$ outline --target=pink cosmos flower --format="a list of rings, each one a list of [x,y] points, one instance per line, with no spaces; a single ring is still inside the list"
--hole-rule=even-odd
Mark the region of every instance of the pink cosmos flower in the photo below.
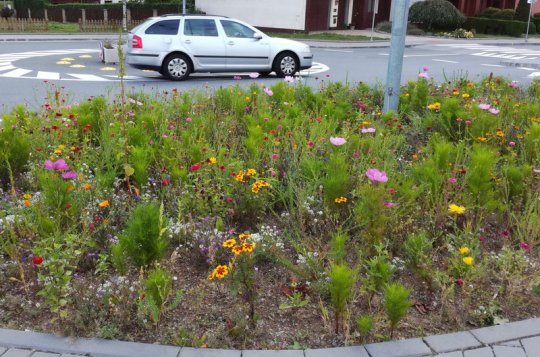
[[[515,147],[516,143],[512,141],[511,140],[508,144],[513,147],[514,145]]]
[[[383,205],[387,207],[391,207],[395,206],[395,203],[386,201],[385,202],[384,200]]]
[[[488,104],[482,103],[478,105],[479,108],[483,110],[487,110],[491,108],[492,107]]]
[[[236,75],[232,78],[235,80],[240,80],[243,78],[240,76]]]
[[[369,127],[371,128],[365,128],[361,129],[361,133],[375,133],[376,131],[376,129],[374,128]]]
[[[60,159],[55,162],[48,160],[45,161],[44,166],[45,170],[56,170],[60,171],[67,170],[69,169],[69,165],[67,165],[64,159]]]
[[[453,184],[457,183],[457,179],[453,177],[452,177],[448,179],[449,183]]]
[[[336,146],[340,146],[345,144],[347,142],[345,138],[335,137],[330,137],[330,139],[329,139],[331,143],[332,144]]]
[[[278,159],[279,158],[279,154],[274,153],[271,157],[273,158],[271,159]]]
[[[273,91],[270,89],[266,87],[263,88],[263,89],[266,94],[271,97],[272,95],[273,97]]]
[[[294,83],[295,80],[294,77],[290,76],[286,76],[285,78],[284,76],[284,80],[285,82],[291,84],[289,83]]]
[[[255,72],[253,72],[249,74],[249,77],[253,79],[255,79],[259,77],[259,73]]]
[[[495,108],[492,108],[488,109],[489,112],[495,115],[499,113],[500,111],[500,110]]]
[[[518,86],[518,85],[517,81],[510,81],[512,82],[508,83],[508,86],[512,88],[517,88]]]
[[[426,66],[424,66],[423,69],[424,72],[428,72],[429,70],[430,69]]]
[[[67,180],[72,179],[74,179],[78,177],[78,174],[76,172],[72,171],[69,171],[62,174],[62,177]]]
[[[366,171],[366,176],[373,182],[387,182],[388,178],[386,172],[377,170],[378,169],[371,168]]]
[[[419,73],[418,77],[421,78],[423,78],[428,79],[429,77],[428,73],[424,72],[420,72],[422,73]]]

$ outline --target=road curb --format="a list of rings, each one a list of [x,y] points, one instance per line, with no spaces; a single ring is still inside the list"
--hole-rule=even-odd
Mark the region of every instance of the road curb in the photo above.
[[[519,340],[523,340],[531,350],[540,346],[540,317],[467,331],[385,342],[368,344],[364,346],[355,346],[319,349],[293,350],[240,350],[200,349],[134,342],[117,341],[92,338],[71,338],[36,332],[0,329],[0,355],[9,353],[10,349],[28,351],[28,356],[35,352],[64,354],[66,353],[89,356],[104,357],[141,357],[145,356],[182,357],[239,357],[243,356],[256,357],[317,357],[322,356],[345,357],[351,356],[394,357],[435,355],[439,353],[452,353],[460,351],[466,354],[474,353],[486,348],[491,350],[491,345],[497,345],[521,348]],[[514,343],[508,345],[507,340]]]

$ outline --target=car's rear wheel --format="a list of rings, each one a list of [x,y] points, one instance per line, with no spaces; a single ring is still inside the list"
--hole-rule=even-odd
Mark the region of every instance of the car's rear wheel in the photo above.
[[[278,77],[294,76],[298,72],[299,68],[299,62],[295,54],[288,52],[286,52],[279,55],[275,59],[273,68],[276,73]]]
[[[192,71],[191,63],[189,59],[186,55],[180,54],[174,54],[167,57],[163,64],[162,73],[170,79],[172,80],[179,81],[186,79]]]

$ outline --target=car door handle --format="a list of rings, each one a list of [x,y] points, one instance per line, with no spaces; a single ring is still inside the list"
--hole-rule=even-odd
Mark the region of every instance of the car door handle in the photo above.
[[[236,44],[232,41],[229,41],[228,44],[229,45],[233,45]]]
[[[186,45],[187,44],[191,44],[191,40],[185,40]]]

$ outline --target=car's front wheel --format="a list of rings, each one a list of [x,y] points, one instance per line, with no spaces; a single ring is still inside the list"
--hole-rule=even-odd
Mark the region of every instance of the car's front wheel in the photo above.
[[[278,77],[294,76],[299,70],[299,62],[295,54],[288,52],[286,52],[279,55],[276,58],[274,62],[274,70]]]
[[[179,81],[186,79],[192,71],[191,63],[189,59],[186,55],[180,54],[173,54],[166,58],[163,65],[162,72],[167,77],[172,80]]]

